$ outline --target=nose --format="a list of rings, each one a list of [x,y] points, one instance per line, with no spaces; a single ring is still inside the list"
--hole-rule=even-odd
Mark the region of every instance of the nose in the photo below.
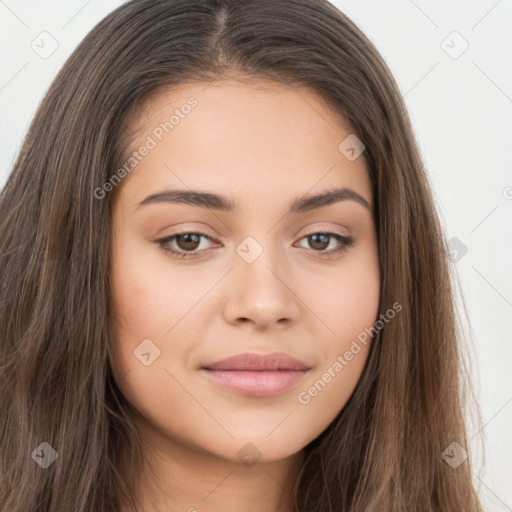
[[[227,300],[225,304],[224,314],[227,322],[234,324],[249,323],[259,330],[263,330],[276,326],[288,327],[296,322],[300,314],[299,299],[300,294],[299,283],[295,280],[289,267],[269,250],[265,249],[256,260],[249,263],[242,258],[237,262],[226,285]]]

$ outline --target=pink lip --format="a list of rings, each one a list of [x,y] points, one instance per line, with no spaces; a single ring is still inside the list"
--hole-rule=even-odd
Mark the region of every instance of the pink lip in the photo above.
[[[283,392],[299,382],[311,368],[306,364],[284,353],[274,353],[263,355],[251,353],[245,353],[222,360],[203,367],[199,370],[213,382],[225,388],[247,396],[272,396]]]

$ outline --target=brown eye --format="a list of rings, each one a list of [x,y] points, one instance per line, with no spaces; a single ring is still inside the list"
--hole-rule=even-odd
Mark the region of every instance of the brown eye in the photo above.
[[[332,232],[320,232],[310,234],[304,237],[302,240],[306,240],[309,247],[321,257],[330,257],[346,250],[353,245],[354,241],[353,237],[347,236]],[[333,240],[338,243],[338,247],[334,246],[331,250],[326,250]]]
[[[193,233],[186,233],[188,234],[178,235],[175,238],[177,246],[182,249],[186,251],[191,251],[196,250],[200,242],[200,235]]]
[[[317,233],[319,234],[308,235],[308,241],[313,249],[318,250],[324,250],[328,247],[331,236],[321,233]]]
[[[198,253],[206,251],[209,249],[199,249],[202,239],[206,239],[208,241],[212,241],[214,240],[207,235],[202,233],[190,232],[183,233],[179,233],[156,241],[162,249],[163,251],[179,258],[195,258],[200,256]]]

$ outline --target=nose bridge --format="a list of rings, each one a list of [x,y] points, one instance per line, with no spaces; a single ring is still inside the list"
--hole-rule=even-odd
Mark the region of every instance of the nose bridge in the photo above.
[[[233,287],[231,291],[226,312],[232,321],[238,318],[245,318],[261,324],[265,324],[284,319],[296,319],[298,312],[297,298],[292,291],[293,285],[288,283],[290,274],[286,268],[286,258],[280,251],[280,247],[274,247],[271,242],[272,236],[255,235],[257,236],[247,236],[236,248],[238,261],[235,267]]]
[[[245,283],[250,284],[253,290],[266,291],[279,294],[284,284],[275,274],[283,274],[281,279],[286,279],[286,271],[284,261],[284,256],[280,251],[280,247],[274,246],[271,235],[260,235],[253,236],[248,236],[236,247],[236,252],[241,261],[237,262],[241,276]]]

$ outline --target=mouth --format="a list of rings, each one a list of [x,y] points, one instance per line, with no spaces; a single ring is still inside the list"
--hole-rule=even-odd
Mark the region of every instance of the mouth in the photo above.
[[[200,372],[213,383],[241,395],[257,397],[261,397],[278,395],[298,384],[311,369],[307,364],[284,353],[274,353],[263,355],[252,353],[245,353],[206,365],[200,368]]]

